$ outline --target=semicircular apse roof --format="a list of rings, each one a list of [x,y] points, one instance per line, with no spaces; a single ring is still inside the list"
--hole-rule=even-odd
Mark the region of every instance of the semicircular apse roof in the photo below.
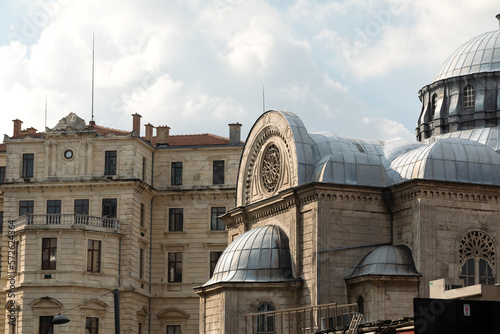
[[[443,64],[432,81],[433,82],[448,78],[482,72],[487,72],[500,71],[500,29],[495,31],[487,32],[473,38],[458,48]]]
[[[275,225],[268,225],[249,230],[239,237],[228,246],[219,259],[210,280],[202,286],[206,286],[222,282],[280,282],[294,280],[288,238],[285,232],[279,227]]]
[[[411,179],[421,179],[471,183],[478,184],[500,185],[500,155],[488,147],[477,142],[464,139],[454,138],[445,138],[409,152],[400,156],[393,160],[390,166],[389,176],[395,184],[396,183]]]
[[[377,275],[390,276],[394,275],[401,276],[420,276],[415,267],[411,251],[407,246],[401,245],[396,246],[390,245],[379,247],[369,253],[360,261],[351,275],[345,279],[349,279],[362,276],[373,275]]]

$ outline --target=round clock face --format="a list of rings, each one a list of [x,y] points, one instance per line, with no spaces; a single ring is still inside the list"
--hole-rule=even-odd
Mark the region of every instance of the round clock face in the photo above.
[[[64,157],[67,159],[71,159],[73,156],[73,151],[71,150],[66,150],[64,153]]]

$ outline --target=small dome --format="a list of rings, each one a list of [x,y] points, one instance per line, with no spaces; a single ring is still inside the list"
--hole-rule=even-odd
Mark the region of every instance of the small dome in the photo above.
[[[353,151],[342,151],[324,157],[316,164],[313,176],[313,181],[338,184],[347,184],[363,186],[368,186],[385,187],[390,185],[390,180],[385,169],[382,165],[380,161],[375,158],[364,153]]]
[[[230,244],[223,253],[218,261],[211,279],[202,286],[206,286],[221,282],[281,282],[289,280],[293,280],[292,265],[288,237],[282,229],[274,225],[266,226],[255,228],[243,234]]]
[[[405,180],[414,179],[439,180],[442,181],[459,182],[500,185],[500,156],[490,148],[480,143],[470,140],[455,138],[444,138],[435,142],[417,149],[413,150],[394,159],[390,166],[392,170],[388,173],[394,183],[398,183]]]
[[[396,246],[389,245],[377,248],[366,255],[358,264],[352,274],[345,279],[349,279],[361,276],[372,275],[397,276],[420,276],[415,267],[411,251],[407,246],[402,245]]]
[[[438,71],[432,82],[435,82],[444,79],[459,76],[482,72],[487,72],[500,71],[500,30],[496,30],[479,35],[461,46],[447,59]]]

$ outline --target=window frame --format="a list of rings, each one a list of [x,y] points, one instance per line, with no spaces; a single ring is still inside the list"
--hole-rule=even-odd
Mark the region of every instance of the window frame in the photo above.
[[[182,185],[183,181],[183,162],[181,161],[174,161],[176,162],[171,162],[171,185],[173,186],[177,186]]]
[[[1,184],[5,183],[6,173],[6,166],[0,166],[0,184]]]
[[[41,270],[57,270],[57,251],[58,237],[47,237],[42,239],[41,266]],[[54,254],[55,259],[51,261],[51,255]],[[48,255],[46,259],[44,259],[44,255]],[[47,246],[46,240],[48,240],[48,244]]]
[[[145,205],[144,203],[140,203],[140,226],[143,227],[144,227],[145,223]]]
[[[54,326],[52,323],[54,316],[39,316],[39,328],[38,333],[41,334],[50,334],[54,333]]]
[[[101,240],[89,239],[87,241],[87,272],[96,273],[101,273],[102,244]]]
[[[87,332],[85,333],[92,334],[99,334],[99,325],[100,319],[97,317],[85,317],[85,329]],[[95,320],[95,324],[94,322]]]
[[[25,178],[30,178],[34,177],[34,153],[25,153],[23,154],[22,167],[22,177]]]
[[[168,228],[169,232],[180,232],[184,231],[183,226],[183,216],[184,216],[183,212],[183,208],[169,208],[169,224]]]
[[[183,277],[182,267],[183,261],[183,252],[177,252],[173,251],[167,253],[167,279],[168,283],[182,283]],[[171,271],[173,268],[173,274]]]
[[[47,216],[46,223],[49,224],[59,224],[60,222],[62,205],[62,201],[60,200],[47,200],[46,205],[46,212]]]
[[[144,272],[145,254],[145,250],[144,248],[140,248],[139,259],[139,279],[143,280],[144,278]]]
[[[464,104],[463,104],[465,109],[472,108],[476,107],[475,106],[475,91],[474,87],[470,84],[469,84],[465,86],[463,91],[464,93],[464,101],[463,99]]]
[[[225,184],[225,161],[223,160],[214,160],[212,164],[213,166],[213,173],[212,177],[213,181],[212,184],[214,185],[218,185]]]
[[[210,279],[212,277],[219,259],[223,253],[223,251],[211,251],[209,255],[209,275]]]
[[[226,213],[226,208],[224,207],[211,207],[210,217],[210,230],[213,231],[224,231],[226,230],[225,225],[218,217]]]
[[[110,175],[108,176],[116,175],[117,173],[117,151],[115,150],[111,150],[109,151],[105,151],[105,158],[104,175]]]
[[[268,317],[265,315],[257,315],[255,318],[255,327],[254,334],[275,334],[275,328],[274,317]],[[273,303],[268,301],[265,301],[258,304],[255,313],[263,313],[277,310]]]
[[[102,217],[109,218],[117,218],[117,209],[118,203],[117,198],[102,198]],[[109,204],[105,204],[105,201],[109,201]],[[110,211],[110,213],[107,212]]]
[[[166,326],[166,334],[182,334],[182,325],[169,324],[167,325]],[[173,331],[169,332],[169,328],[173,330]]]

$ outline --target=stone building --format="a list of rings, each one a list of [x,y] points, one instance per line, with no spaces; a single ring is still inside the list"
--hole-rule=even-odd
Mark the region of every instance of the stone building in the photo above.
[[[419,96],[422,103],[416,134],[418,141],[388,141],[342,137],[328,132],[310,133],[299,117],[289,112],[269,111],[257,119],[245,143],[238,173],[236,207],[224,216],[230,244],[221,257],[210,280],[195,289],[200,296],[200,333],[277,333],[280,325],[278,315],[246,326],[245,315],[257,312],[274,311],[331,303],[356,303],[367,321],[413,316],[413,297],[429,297],[429,281],[445,278],[453,286],[496,283],[500,272],[496,262],[496,248],[500,241],[500,123],[500,29],[477,36],[456,50],[444,63],[431,83],[420,90]]]
[[[145,124],[145,136],[140,135],[140,115],[134,113],[132,131],[115,130],[84,121],[72,112],[52,128],[40,133],[35,129],[21,130],[21,121],[15,119],[13,136],[6,136],[0,148],[0,212],[3,218],[1,280],[6,292],[0,298],[6,307],[0,321],[0,331],[4,333],[51,333],[51,319],[60,313],[68,317],[71,322],[57,326],[54,333],[114,333],[115,324],[113,290],[120,290],[120,321],[122,333],[197,333],[199,300],[192,288],[208,280],[218,258],[227,245],[227,230],[218,217],[235,204],[236,174],[241,153],[240,124],[230,124],[230,139],[209,134],[193,135],[169,135],[169,127],[159,125],[153,137],[153,125]]]

